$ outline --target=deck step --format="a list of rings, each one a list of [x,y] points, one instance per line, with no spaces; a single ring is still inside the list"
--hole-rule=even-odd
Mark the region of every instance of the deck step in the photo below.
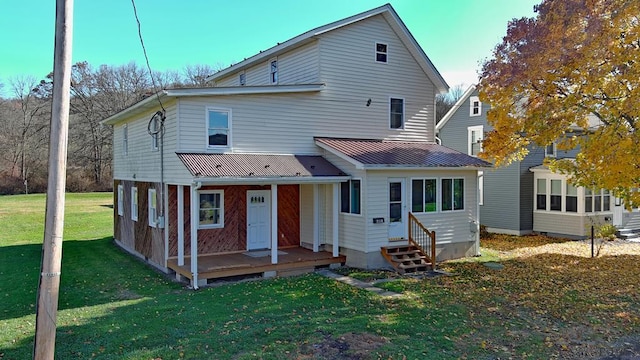
[[[390,246],[381,248],[381,252],[384,258],[400,273],[411,273],[421,271],[427,271],[431,266],[430,260],[428,258],[416,245],[402,245],[400,246]]]

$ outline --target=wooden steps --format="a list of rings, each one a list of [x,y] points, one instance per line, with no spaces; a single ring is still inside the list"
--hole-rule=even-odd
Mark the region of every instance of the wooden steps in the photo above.
[[[384,258],[400,273],[410,273],[426,271],[432,269],[432,265],[427,255],[425,255],[416,245],[405,244],[407,245],[401,245],[381,247],[381,252]]]

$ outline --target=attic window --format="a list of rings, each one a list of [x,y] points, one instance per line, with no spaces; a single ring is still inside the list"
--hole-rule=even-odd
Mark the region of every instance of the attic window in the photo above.
[[[244,73],[240,73],[239,76],[239,82],[240,86],[245,86],[246,84],[246,74]]]
[[[277,84],[278,82],[278,64],[277,59],[274,59],[270,61],[270,83],[273,84]]]
[[[376,43],[376,62],[387,63],[387,54],[388,56],[387,48],[387,44],[381,43]]]
[[[479,99],[480,98],[476,96],[472,96],[471,98],[470,96],[470,116],[480,116],[482,112],[482,105]]]

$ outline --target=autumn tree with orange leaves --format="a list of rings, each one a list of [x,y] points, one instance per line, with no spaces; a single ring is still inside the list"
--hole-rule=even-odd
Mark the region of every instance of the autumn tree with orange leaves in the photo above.
[[[514,19],[508,25],[507,34],[495,48],[492,57],[483,64],[479,88],[481,100],[492,105],[487,117],[493,128],[485,137],[482,156],[500,166],[524,158],[531,145],[545,146],[559,139],[558,149],[580,148],[580,152],[575,160],[549,160],[551,170],[569,175],[574,185],[610,189],[615,195],[623,198],[628,206],[640,204],[640,126],[640,0],[545,0],[534,8],[537,14],[535,18]]]

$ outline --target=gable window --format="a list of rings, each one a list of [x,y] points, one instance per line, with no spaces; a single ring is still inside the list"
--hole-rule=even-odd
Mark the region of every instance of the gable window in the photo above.
[[[555,211],[562,211],[562,180],[550,180],[551,184],[550,205],[550,210]]]
[[[341,213],[361,214],[361,180],[348,180],[348,181],[341,183]]]
[[[138,219],[138,191],[137,187],[132,187],[131,190],[131,217],[133,221],[137,221]]]
[[[404,98],[390,98],[390,129],[402,129],[404,125]]]
[[[246,74],[244,73],[240,73],[239,76],[239,82],[240,86],[245,86],[246,84]]]
[[[473,96],[471,97],[470,98],[470,116],[480,116],[482,112],[482,104],[477,96]]]
[[[128,154],[128,126],[126,123],[123,127],[123,154],[126,155]]]
[[[568,183],[566,185],[565,207],[565,211],[568,212],[577,212],[578,210],[578,200],[577,202],[578,196],[578,189],[574,186]]]
[[[149,226],[154,227],[158,226],[157,225],[157,205],[156,190],[154,189],[149,189],[148,192],[148,220]]]
[[[557,149],[556,144],[557,143],[553,142],[552,143],[546,146],[545,147],[545,157],[556,157],[557,155]]]
[[[539,210],[546,210],[546,179],[537,179],[536,201],[536,209]]]
[[[273,84],[277,84],[278,82],[278,63],[277,59],[272,59],[270,62],[270,83]]]
[[[124,190],[123,185],[118,185],[117,190],[117,211],[118,215],[123,216],[124,214]]]
[[[223,190],[216,190],[214,191],[206,191],[200,192],[199,199],[199,228],[219,228],[224,227],[224,194]]]
[[[376,62],[385,63],[387,63],[388,49],[388,48],[387,44],[381,43],[376,43],[376,53],[375,51],[376,57]]]
[[[231,111],[227,109],[207,108],[207,143],[209,148],[225,147],[229,147],[230,145]]]
[[[416,213],[437,212],[437,179],[412,179],[412,212]]]
[[[464,210],[464,178],[442,178],[441,181],[442,194],[441,203],[441,210],[443,211]]]
[[[479,126],[472,126],[468,127],[468,154],[473,156],[477,156],[482,150],[483,130],[483,126],[481,125]]]

